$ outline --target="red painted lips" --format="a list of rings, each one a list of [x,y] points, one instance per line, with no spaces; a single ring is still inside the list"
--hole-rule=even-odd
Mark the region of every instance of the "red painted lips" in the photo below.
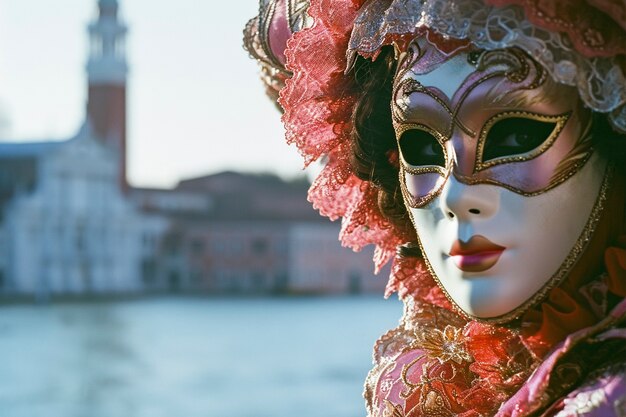
[[[498,245],[492,242],[485,237],[480,235],[476,235],[471,237],[469,241],[463,242],[457,239],[453,244],[449,254],[452,258],[456,266],[463,271],[468,272],[481,272],[487,270],[496,264],[506,247]]]

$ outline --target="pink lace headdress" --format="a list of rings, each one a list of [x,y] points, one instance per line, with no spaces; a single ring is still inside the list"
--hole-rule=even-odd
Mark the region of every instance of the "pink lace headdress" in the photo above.
[[[581,99],[592,110],[609,114],[609,120],[615,130],[626,134],[626,2],[614,0],[311,0],[310,5],[304,0],[264,0],[259,16],[251,20],[245,33],[245,43],[249,52],[262,63],[264,79],[271,91],[280,91],[279,103],[284,110],[283,119],[288,143],[294,143],[304,158],[305,166],[323,156],[327,163],[309,191],[309,199],[320,213],[334,220],[342,218],[340,241],[356,251],[369,244],[376,245],[374,261],[377,270],[395,256],[397,245],[413,240],[412,232],[400,230],[384,218],[378,207],[376,186],[355,176],[350,167],[352,114],[360,93],[352,88],[350,66],[356,55],[375,59],[382,46],[423,35],[443,53],[450,53],[450,45],[470,44],[477,48],[490,50],[517,46],[538,61],[557,82],[577,87]],[[442,304],[445,300],[432,282],[402,279],[408,274],[430,280],[421,262],[414,259],[411,265],[395,261],[387,292],[428,292],[417,295]],[[287,38],[284,56],[280,49]]]

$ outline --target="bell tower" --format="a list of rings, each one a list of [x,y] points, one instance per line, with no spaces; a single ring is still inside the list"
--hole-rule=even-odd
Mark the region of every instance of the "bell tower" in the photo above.
[[[88,26],[90,41],[90,52],[87,64],[88,85],[87,116],[95,134],[108,146],[118,153],[120,162],[119,181],[123,191],[127,189],[126,166],[126,84],[128,69],[125,51],[125,40],[127,28],[118,18],[118,0],[98,0],[98,18]]]

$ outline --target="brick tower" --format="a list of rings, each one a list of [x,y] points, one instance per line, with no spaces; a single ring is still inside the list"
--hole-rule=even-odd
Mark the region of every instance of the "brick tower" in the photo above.
[[[118,153],[120,160],[119,182],[122,190],[127,190],[126,165],[126,84],[128,69],[125,53],[125,37],[128,29],[118,18],[118,0],[98,0],[98,19],[88,26],[90,41],[90,53],[87,65],[88,83],[87,116],[94,132],[104,143]]]

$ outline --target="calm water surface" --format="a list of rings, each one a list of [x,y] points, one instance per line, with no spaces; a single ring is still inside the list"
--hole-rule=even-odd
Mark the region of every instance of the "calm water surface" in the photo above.
[[[122,302],[41,306],[0,306],[0,417],[363,417],[362,383],[371,365],[371,347],[380,334],[396,325],[401,314],[399,301],[356,297],[345,298],[243,299],[201,299],[167,298]]]

